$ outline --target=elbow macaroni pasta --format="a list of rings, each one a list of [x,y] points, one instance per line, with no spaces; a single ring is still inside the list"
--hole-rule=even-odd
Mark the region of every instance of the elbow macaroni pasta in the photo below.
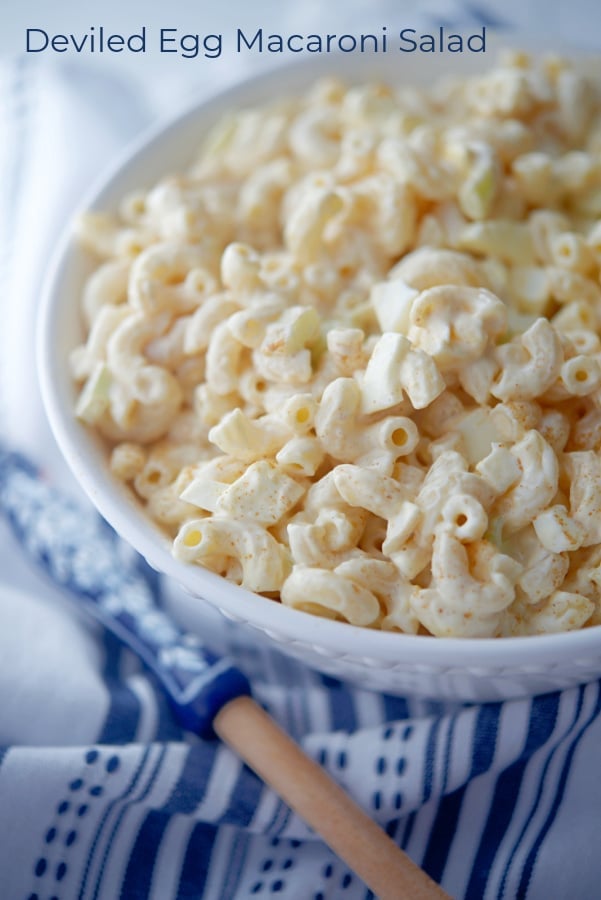
[[[601,624],[601,86],[564,63],[514,54],[486,74],[420,91],[383,85],[348,86],[331,78],[299,97],[230,115],[210,133],[193,168],[123,200],[118,216],[87,214],[78,237],[100,260],[81,297],[87,339],[71,356],[72,375],[80,387],[77,415],[111,442],[111,472],[135,491],[149,514],[173,539],[173,554],[186,563],[201,565],[277,603],[358,626],[434,636],[492,637],[553,632]]]

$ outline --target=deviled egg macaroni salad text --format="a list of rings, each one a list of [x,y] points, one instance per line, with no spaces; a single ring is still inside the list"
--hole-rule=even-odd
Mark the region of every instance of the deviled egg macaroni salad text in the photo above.
[[[482,76],[445,81],[429,89],[323,80],[301,96],[230,114],[211,131],[194,167],[124,200],[116,217],[88,213],[81,222],[80,239],[100,260],[82,295],[87,340],[72,356],[72,375],[81,386],[77,414],[111,442],[111,471],[141,498],[149,516],[173,538],[173,554],[285,605],[362,626],[439,636],[479,637],[547,633],[601,624],[601,89],[564,61],[512,53]]]

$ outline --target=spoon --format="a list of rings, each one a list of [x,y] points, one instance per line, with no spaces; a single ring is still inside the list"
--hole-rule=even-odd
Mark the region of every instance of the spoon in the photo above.
[[[156,676],[165,691],[180,726],[205,738],[220,737],[350,866],[380,900],[441,900],[449,896],[420,869],[317,763],[310,759],[252,698],[248,679],[231,661],[212,652],[197,637],[184,633],[158,606],[137,561],[124,564],[114,535],[92,510],[82,509],[71,499],[42,482],[36,469],[23,456],[0,450],[0,509],[34,562],[46,570],[57,584],[73,593],[91,615],[129,647]]]

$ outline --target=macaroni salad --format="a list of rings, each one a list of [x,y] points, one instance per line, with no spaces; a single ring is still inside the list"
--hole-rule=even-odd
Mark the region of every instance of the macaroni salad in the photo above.
[[[111,443],[111,471],[143,501],[148,514],[172,539],[176,558],[203,566],[275,602],[361,626],[440,636],[485,637],[548,633],[601,624],[601,90],[564,60],[511,53],[482,76],[444,81],[427,89],[322,80],[304,95],[229,114],[209,134],[193,167],[123,201],[116,217],[90,212],[80,221],[79,238],[100,260],[81,298],[87,339],[71,356],[72,374],[80,387],[77,415]]]

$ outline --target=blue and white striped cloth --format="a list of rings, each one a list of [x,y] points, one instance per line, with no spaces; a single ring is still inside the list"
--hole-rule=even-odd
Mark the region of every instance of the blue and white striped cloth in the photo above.
[[[158,111],[153,92],[118,71],[0,60],[0,113],[4,128],[0,149],[0,310],[0,407],[3,439],[21,447],[44,468],[48,481],[12,453],[0,453],[0,745],[0,900],[135,900],[280,898],[287,900],[366,900],[370,891],[226,747],[180,732],[155,681],[117,641],[79,612],[68,592],[102,577],[107,565],[138,591],[178,611],[178,590],[155,575],[96,518],[71,481],[48,434],[32,372],[33,327],[42,269],[58,229],[96,166]],[[197,616],[217,650],[230,653],[249,677],[258,700],[453,897],[469,900],[589,900],[601,896],[601,857],[596,846],[601,810],[601,684],[593,683],[561,693],[507,703],[464,706],[380,695],[344,685],[290,660],[208,609]],[[44,556],[43,571],[34,571],[27,552]],[[64,502],[49,484],[58,485],[71,499]]]

